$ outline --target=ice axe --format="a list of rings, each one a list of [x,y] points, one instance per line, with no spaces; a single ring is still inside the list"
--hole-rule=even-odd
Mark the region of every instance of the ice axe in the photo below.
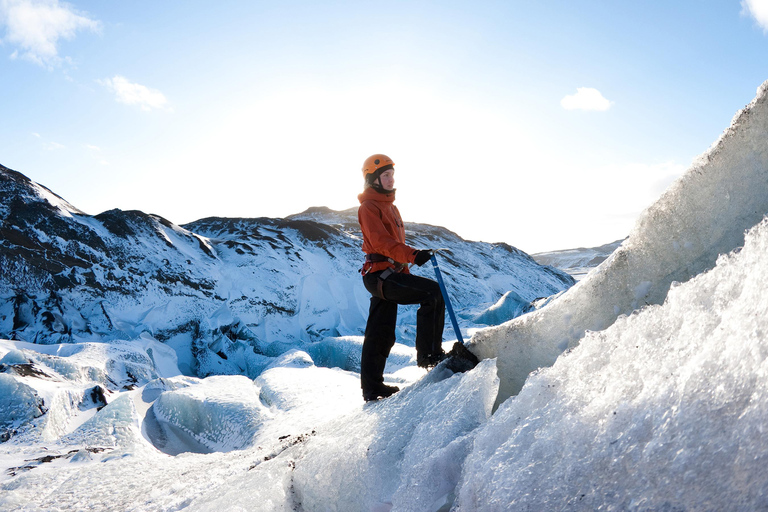
[[[431,261],[434,269],[435,275],[445,302],[453,328],[459,342],[463,345],[464,343],[452,305],[437,262],[436,256],[436,252],[441,249],[432,250]]]
[[[440,270],[435,255],[438,250],[432,250],[431,259],[437,281],[444,299],[445,304],[448,311],[457,340],[448,354],[449,358],[445,363],[447,368],[454,372],[465,372],[471,370],[479,363],[479,359],[465,346],[459,326]]]

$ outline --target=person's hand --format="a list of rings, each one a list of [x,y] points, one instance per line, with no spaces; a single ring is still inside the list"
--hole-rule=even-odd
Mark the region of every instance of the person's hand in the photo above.
[[[432,254],[432,250],[418,250],[414,258],[414,263],[419,266],[421,266],[427,262],[431,258]]]

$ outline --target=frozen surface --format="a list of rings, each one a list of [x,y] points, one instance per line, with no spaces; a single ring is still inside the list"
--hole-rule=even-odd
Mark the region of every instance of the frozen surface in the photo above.
[[[474,349],[486,358],[466,374],[452,374],[443,364],[429,373],[414,367],[412,346],[396,345],[384,378],[403,389],[388,399],[364,405],[359,387],[360,336],[341,332],[306,340],[295,325],[285,338],[247,343],[228,335],[247,324],[235,300],[211,310],[203,319],[218,337],[200,346],[181,335],[159,344],[143,327],[175,309],[158,307],[121,313],[124,328],[135,335],[107,343],[34,344],[0,339],[0,423],[8,440],[0,443],[0,510],[243,511],[368,511],[449,512],[528,510],[764,510],[768,501],[768,448],[764,433],[768,418],[768,204],[767,83],[711,150],[646,212],[625,244],[587,278],[540,309],[501,326],[481,330],[473,336]],[[301,325],[345,325],[344,295],[322,280],[306,280],[305,296],[336,296],[338,310],[306,309]],[[199,378],[181,375],[180,367],[199,363],[226,370],[240,367],[243,374]],[[489,311],[487,304],[473,312],[510,310],[517,299],[511,294]],[[34,318],[34,308],[25,302],[16,311]],[[185,234],[166,226],[169,240]],[[51,203],[58,210],[77,218],[79,213]],[[66,312],[65,323],[79,316],[76,310]]]
[[[0,509],[39,510],[91,509],[96,510],[256,510],[358,510],[357,506],[398,510],[433,509],[452,500],[462,461],[470,450],[473,431],[489,417],[498,387],[495,362],[490,359],[468,374],[455,374],[441,367],[430,373],[401,374],[398,382],[404,390],[387,401],[363,405],[359,387],[359,374],[337,368],[317,367],[306,352],[295,350],[282,355],[254,381],[243,376],[212,376],[204,379],[162,374],[151,361],[146,376],[158,376],[106,391],[108,405],[81,410],[74,401],[59,436],[45,438],[39,434],[44,425],[29,417],[25,430],[0,445],[0,462],[6,468],[0,476]],[[0,340],[0,355],[7,361],[41,359],[56,352],[71,371],[68,377],[58,376],[54,384],[43,374],[22,377],[30,384],[22,389],[14,388],[12,397],[17,403],[57,389],[84,398],[87,389],[101,381],[87,379],[83,366],[105,367],[110,359],[109,345],[42,346]],[[141,360],[156,344],[140,339],[135,344],[121,343],[123,359]],[[317,487],[318,472],[328,472],[322,486]],[[11,374],[0,373],[1,378],[15,384]],[[384,486],[380,492],[372,492],[380,478]],[[156,358],[158,366],[173,367]]]
[[[731,125],[707,152],[651,206],[641,216],[629,237],[603,264],[546,307],[497,327],[481,331],[472,338],[473,349],[480,357],[498,357],[500,382],[500,399],[519,393],[529,373],[541,367],[550,366],[564,350],[577,346],[587,331],[598,331],[607,328],[622,314],[628,314],[648,304],[661,304],[673,282],[683,282],[713,267],[718,257],[743,245],[745,231],[758,223],[768,211],[768,144],[768,87],[763,85],[754,100],[734,117]]]
[[[530,378],[517,396],[504,402],[490,421],[478,430],[473,451],[463,468],[458,511],[549,510],[568,508],[587,510],[763,510],[768,500],[768,440],[764,433],[768,419],[768,219],[751,231],[741,252],[720,258],[715,269],[671,289],[665,303],[618,319],[608,330],[588,333],[578,347]]]
[[[42,416],[46,410],[43,400],[37,394],[33,388],[11,375],[5,374],[0,374],[0,440],[5,441],[13,431],[27,424],[36,418]]]
[[[492,325],[498,325],[534,309],[533,308],[530,301],[526,301],[513,291],[509,291],[502,296],[494,305],[478,314],[473,318],[473,322],[477,324]]]
[[[358,414],[341,418],[325,426],[304,448],[304,454],[296,466],[294,477],[294,491],[305,510],[390,510],[437,510],[453,491],[459,475],[461,462],[470,448],[472,431],[489,417],[497,389],[497,381],[494,361],[487,361],[470,373],[453,375],[443,381],[439,379],[451,373],[445,370],[432,373],[416,385],[395,395],[388,400],[368,405]]]
[[[185,451],[228,451],[240,449],[250,446],[259,427],[270,414],[269,410],[260,402],[259,389],[248,377],[238,376],[212,376],[196,384],[162,392],[155,400],[152,406],[152,413],[160,431],[159,435],[153,439],[155,446],[173,454]],[[181,439],[189,439],[188,445],[178,448],[171,448],[161,444],[164,438],[172,436]],[[194,442],[200,445],[195,447]]]

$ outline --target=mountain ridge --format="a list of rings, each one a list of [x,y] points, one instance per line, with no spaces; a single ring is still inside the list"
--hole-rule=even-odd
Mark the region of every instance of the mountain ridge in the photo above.
[[[231,218],[209,217],[179,226],[159,215],[113,209],[89,216],[53,192],[16,171],[0,166],[0,191],[10,199],[0,210],[0,337],[42,343],[124,339],[148,335],[175,348],[185,373],[203,376],[224,373],[242,373],[254,377],[275,357],[297,343],[309,343],[333,336],[362,335],[369,297],[359,282],[358,270],[362,264],[361,238],[354,208],[338,212],[319,206],[285,218]],[[512,289],[525,303],[560,292],[574,283],[571,277],[559,270],[537,264],[529,255],[509,245],[467,241],[443,227],[406,223],[407,239],[412,246],[449,248],[441,254],[441,266],[457,309],[465,324]],[[398,325],[398,339],[409,344],[415,329],[415,312],[404,310]],[[414,268],[414,272],[429,276],[429,270]]]
[[[598,266],[604,261],[610,257],[626,239],[626,238],[591,248],[583,247],[543,252],[531,255],[534,260],[541,264],[555,267],[565,271],[578,280],[582,279],[592,269]]]

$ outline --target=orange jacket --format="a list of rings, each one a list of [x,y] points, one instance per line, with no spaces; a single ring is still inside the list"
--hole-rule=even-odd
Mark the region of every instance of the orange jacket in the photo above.
[[[394,204],[395,192],[383,194],[372,188],[368,188],[358,196],[360,203],[358,214],[358,219],[363,235],[362,251],[367,254],[381,254],[399,263],[413,263],[417,250],[405,244],[405,233],[404,224],[397,208]],[[365,264],[364,271],[374,272],[395,266],[391,263],[385,261]],[[408,272],[407,266],[402,272]]]

